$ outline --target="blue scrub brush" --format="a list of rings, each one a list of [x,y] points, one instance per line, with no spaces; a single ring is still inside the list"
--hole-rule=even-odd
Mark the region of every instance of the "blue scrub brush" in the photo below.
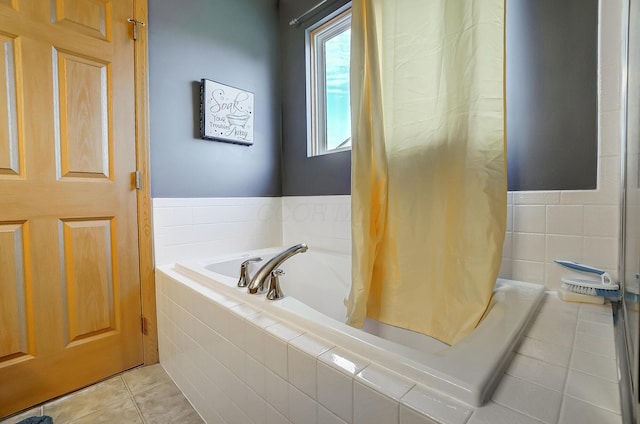
[[[562,278],[562,289],[575,293],[592,296],[612,298],[619,298],[621,295],[619,284],[613,282],[612,276],[603,270],[576,262],[564,260],[555,260],[555,262],[561,265],[574,270],[587,273],[595,274],[600,276],[600,280],[590,279],[585,279],[565,277]]]

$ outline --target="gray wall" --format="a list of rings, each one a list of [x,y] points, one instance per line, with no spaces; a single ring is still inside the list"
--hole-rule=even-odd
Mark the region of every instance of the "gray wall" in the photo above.
[[[278,38],[277,0],[149,0],[150,115],[151,137],[151,179],[152,197],[222,197],[281,196],[280,92]],[[199,139],[199,82],[202,77],[250,91],[255,94],[255,122],[254,145],[249,147]]]
[[[289,26],[288,22],[317,4],[320,0],[280,0],[279,21],[282,85],[282,103],[283,181],[283,196],[306,195],[331,195],[350,194],[351,152],[347,151],[315,157],[307,158],[306,74],[305,61],[305,29],[334,10],[345,4],[347,0],[339,0],[332,3],[310,19],[298,26]]]
[[[508,185],[510,190],[562,190],[595,189],[597,181],[597,69],[598,0],[507,0],[506,28]]]
[[[597,178],[597,30],[598,0],[507,0],[507,131],[508,181],[510,190],[560,190],[595,189]],[[305,29],[319,19],[346,2],[339,0],[299,27],[289,27],[288,21],[316,4],[318,0],[280,0],[279,23],[282,69],[283,151],[283,195],[350,194],[350,151],[313,158],[306,158],[307,138],[305,59]]]

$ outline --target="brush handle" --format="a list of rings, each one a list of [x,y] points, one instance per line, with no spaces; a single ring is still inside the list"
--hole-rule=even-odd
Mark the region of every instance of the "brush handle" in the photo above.
[[[601,275],[605,274],[605,271],[597,268],[571,261],[563,260],[555,260],[555,262],[563,266],[579,271]]]

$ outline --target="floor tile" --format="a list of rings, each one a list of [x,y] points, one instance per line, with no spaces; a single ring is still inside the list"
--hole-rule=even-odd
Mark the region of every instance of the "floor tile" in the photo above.
[[[0,424],[13,424],[20,421],[30,417],[36,416],[40,416],[44,415],[42,411],[42,407],[37,407],[28,410],[22,413],[15,415],[0,422]]]
[[[52,417],[55,423],[60,423],[71,422],[90,414],[122,401],[129,397],[129,393],[126,388],[122,379],[118,376],[69,395],[45,405],[43,413]]]
[[[143,422],[131,398],[128,398],[120,402],[113,404],[106,408],[87,415],[77,420],[72,421],[70,424],[109,424],[113,423],[132,424],[142,424]],[[53,424],[58,424],[55,420]]]
[[[155,364],[150,366],[140,367],[127,372],[122,375],[126,385],[134,395],[141,392],[149,390],[151,388],[163,383],[170,381],[170,378],[160,364]]]
[[[172,382],[161,384],[141,393],[135,395],[135,400],[142,413],[145,420],[152,423],[171,422],[194,412],[193,408],[176,385]]]

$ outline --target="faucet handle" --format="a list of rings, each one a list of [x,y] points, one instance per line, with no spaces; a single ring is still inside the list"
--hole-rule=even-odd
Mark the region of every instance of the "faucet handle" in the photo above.
[[[276,300],[280,299],[284,297],[284,295],[280,287],[279,280],[278,276],[286,274],[282,269],[276,269],[271,272],[269,286],[267,293],[266,298],[270,300]]]
[[[249,284],[250,276],[248,270],[248,265],[251,263],[262,261],[262,257],[254,257],[246,260],[241,263],[240,270],[240,276],[237,285],[239,287],[245,287]]]

